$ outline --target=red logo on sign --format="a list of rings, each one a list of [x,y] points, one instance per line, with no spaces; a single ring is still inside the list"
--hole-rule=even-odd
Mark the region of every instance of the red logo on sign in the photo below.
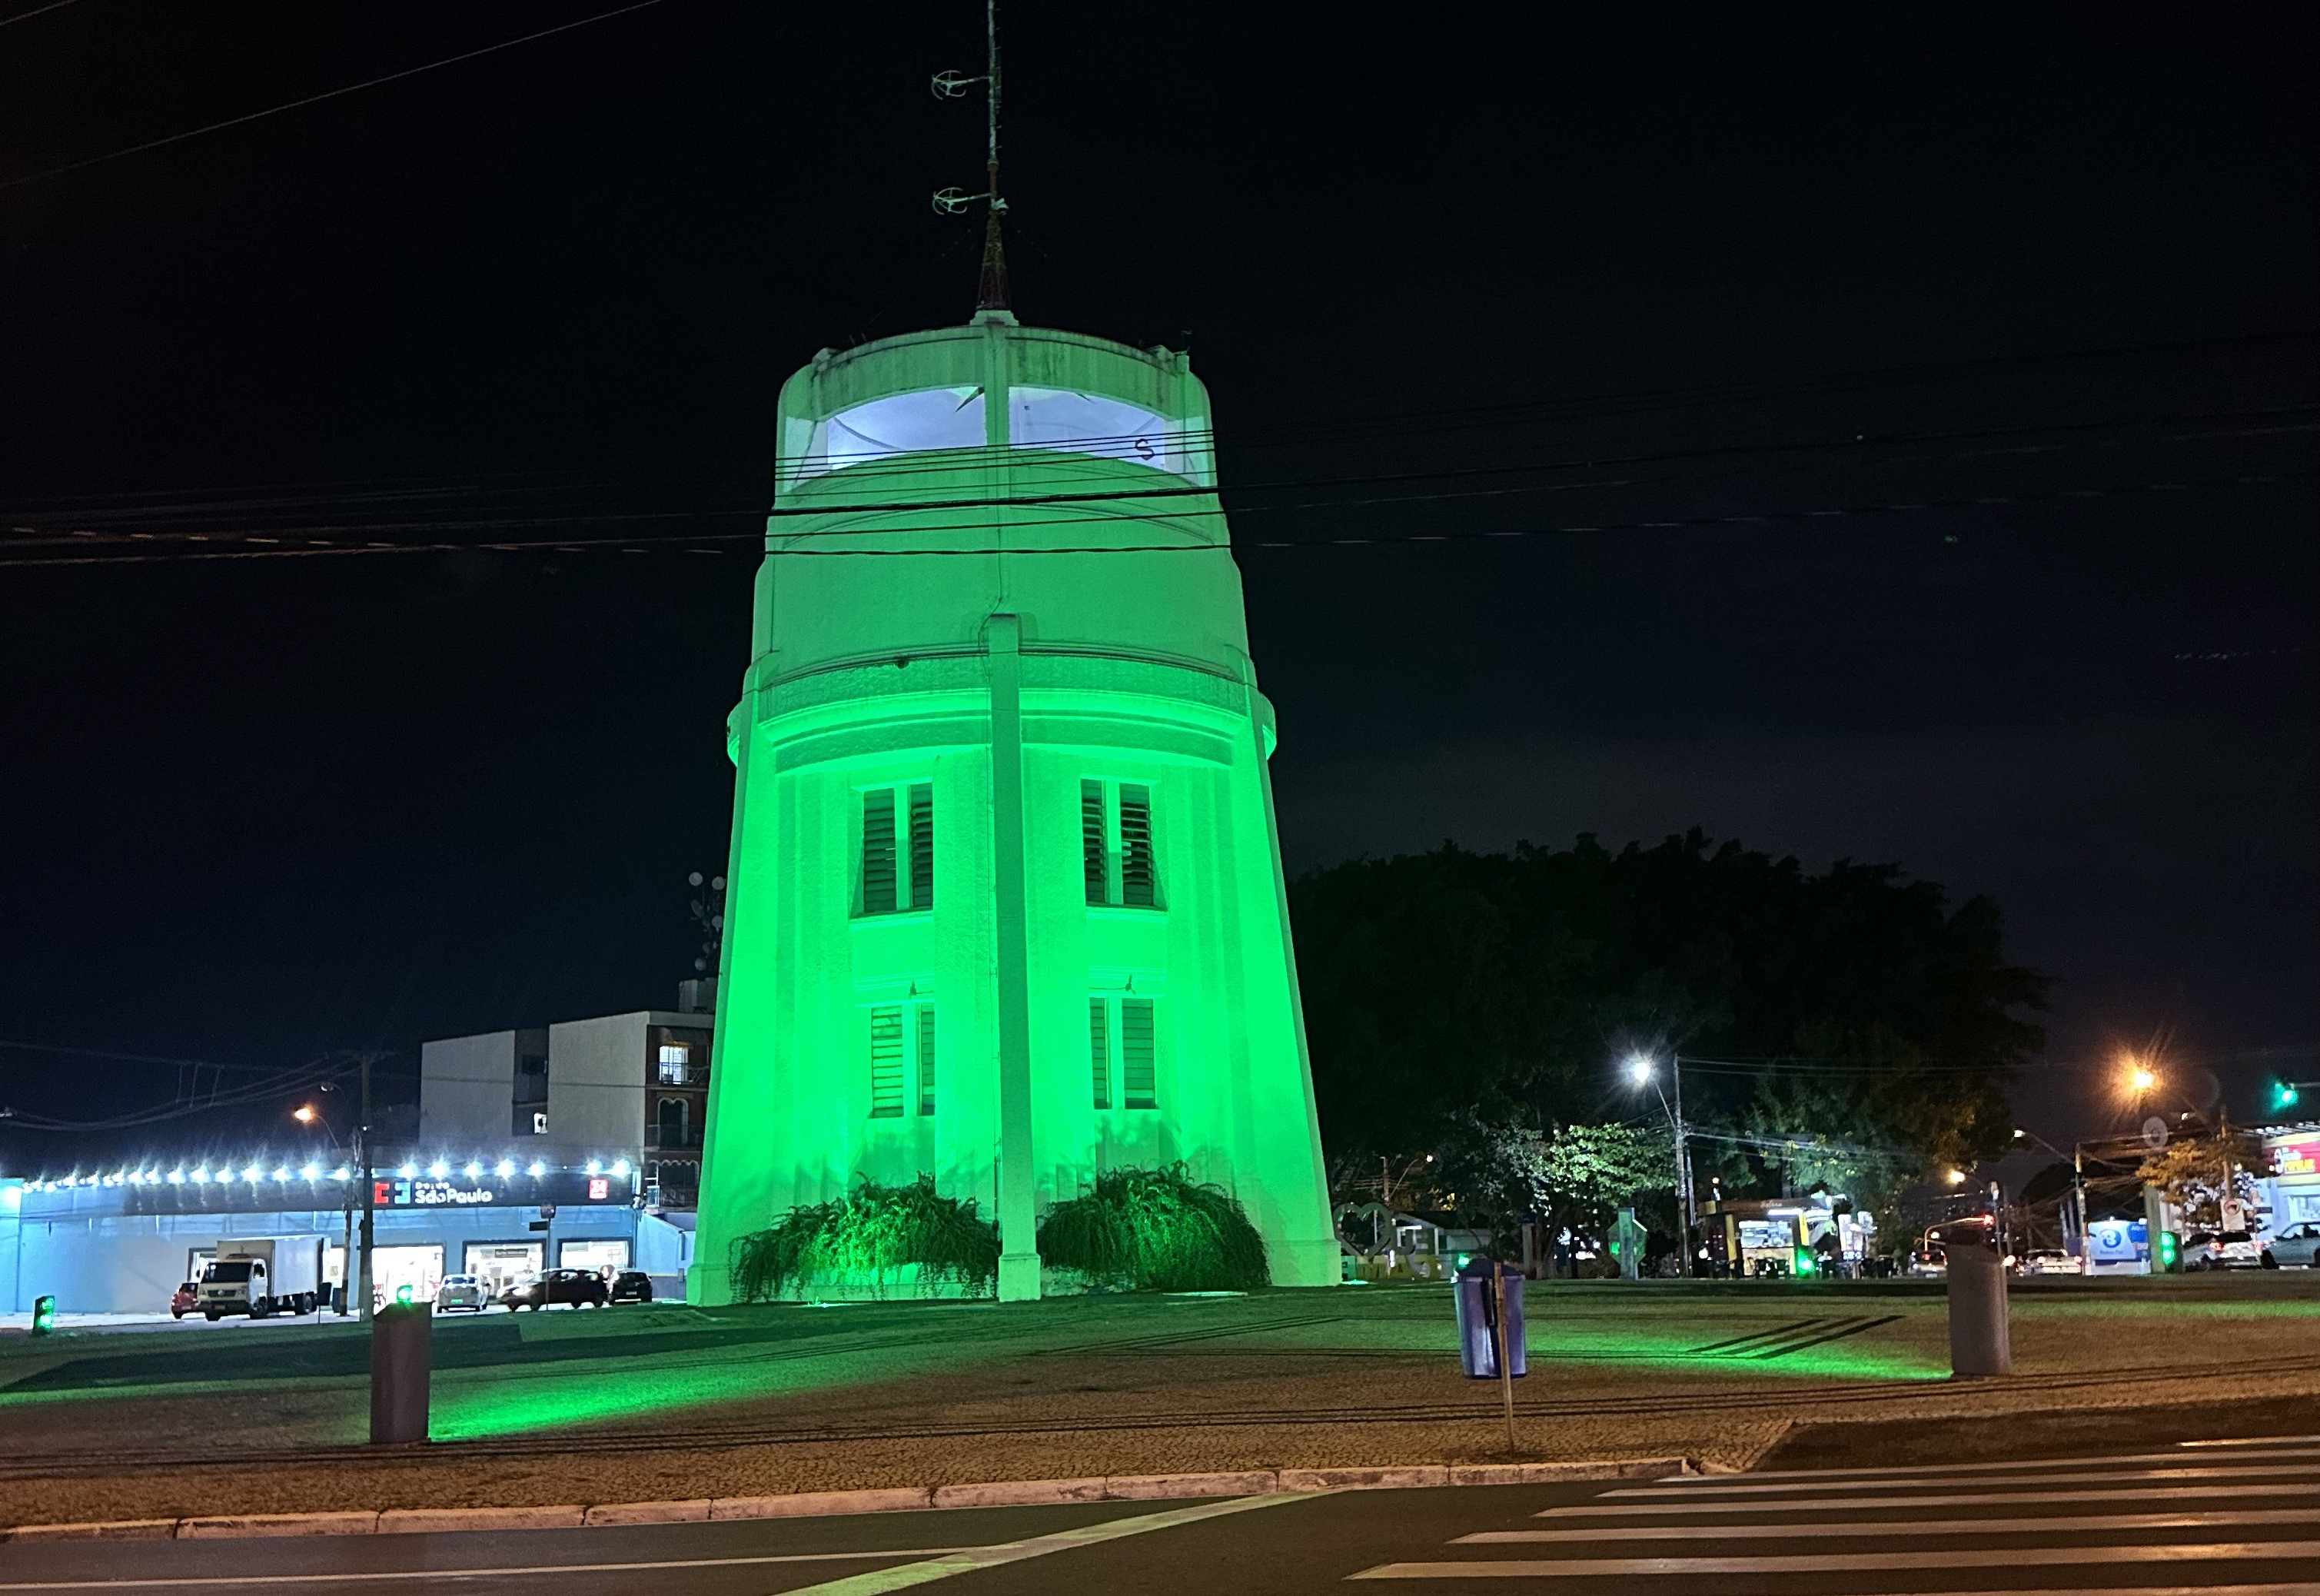
[[[604,1177],[590,1177],[588,1183],[588,1197],[590,1201],[603,1200],[609,1198],[610,1180]]]

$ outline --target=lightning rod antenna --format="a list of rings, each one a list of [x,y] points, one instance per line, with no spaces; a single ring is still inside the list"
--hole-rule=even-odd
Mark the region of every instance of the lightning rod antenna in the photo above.
[[[987,217],[977,295],[977,312],[1009,310],[1009,292],[1001,221],[1008,207],[1000,184],[1000,122],[1001,95],[1001,69],[996,23],[996,0],[986,0],[987,74],[969,78],[951,70],[938,73],[930,81],[931,91],[938,99],[959,98],[977,82],[986,86],[987,133],[986,190],[971,195],[953,186],[943,189],[932,195],[932,206],[938,214],[960,215],[978,200],[987,202]]]

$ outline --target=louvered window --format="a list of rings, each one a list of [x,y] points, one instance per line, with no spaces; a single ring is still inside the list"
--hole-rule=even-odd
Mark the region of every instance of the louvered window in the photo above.
[[[916,1009],[916,1053],[918,1088],[918,1112],[924,1117],[936,1112],[937,1095],[936,1033],[935,1007],[930,1003],[922,1003]]]
[[[1124,998],[1120,1004],[1121,1056],[1122,1105],[1128,1109],[1151,1109],[1156,1107],[1156,1075],[1155,1055],[1155,1008],[1151,999]]]
[[[930,909],[934,902],[934,829],[931,784],[918,784],[908,788],[909,907],[917,910]]]
[[[1100,1111],[1111,1107],[1109,1006],[1107,1000],[1099,997],[1090,999],[1091,1056],[1092,1073],[1092,1106]]]
[[[1084,875],[1086,902],[1092,906],[1109,903],[1107,822],[1104,783],[1084,779],[1081,784],[1081,809]]]
[[[901,1117],[904,1110],[904,1044],[902,1010],[899,1005],[873,1008],[870,1021],[870,1116],[875,1118]]]
[[[1152,999],[1126,996],[1114,998],[1092,996],[1089,1004],[1092,1106],[1097,1110],[1151,1110],[1157,1107],[1155,1003]]]
[[[1154,824],[1152,789],[1149,785],[1083,779],[1081,784],[1083,865],[1086,902],[1094,906],[1162,907]]]
[[[891,913],[898,908],[895,848],[894,793],[892,788],[873,789],[863,793],[861,892],[862,911],[865,914]]]
[[[1121,902],[1128,906],[1151,907],[1155,904],[1156,877],[1153,848],[1150,794],[1146,786],[1123,784],[1119,789],[1119,816]]]
[[[932,909],[934,900],[935,832],[932,784],[921,783],[902,787],[874,788],[863,791],[859,913],[872,915]]]

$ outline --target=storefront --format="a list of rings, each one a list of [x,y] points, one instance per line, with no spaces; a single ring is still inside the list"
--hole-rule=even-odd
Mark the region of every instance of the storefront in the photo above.
[[[223,1247],[258,1238],[322,1236],[325,1284],[336,1284],[346,1275],[345,1248],[361,1217],[346,1195],[358,1188],[342,1173],[267,1166],[261,1159],[233,1168],[140,1170],[30,1180],[0,1179],[0,1309],[23,1311],[41,1294],[54,1294],[59,1312],[167,1312],[172,1292]],[[692,1238],[690,1229],[644,1211],[638,1175],[627,1167],[449,1166],[380,1170],[374,1184],[374,1299],[430,1301],[447,1273],[473,1273],[499,1290],[548,1265],[598,1270],[641,1268],[653,1275],[657,1298],[680,1298]]]
[[[2320,1223],[2320,1124],[2278,1128],[2264,1133],[2265,1147],[2270,1156],[2271,1175],[2259,1182],[2258,1204],[2268,1211],[2267,1228],[2274,1232],[2297,1223]]]

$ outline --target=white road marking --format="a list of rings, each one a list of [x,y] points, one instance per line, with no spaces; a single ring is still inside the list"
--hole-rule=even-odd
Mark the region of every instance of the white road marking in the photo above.
[[[920,1558],[982,1549],[978,1547],[948,1547],[754,1555],[608,1563],[580,1562],[537,1565],[206,1576],[137,1577],[0,1583],[0,1592],[23,1592],[207,1587],[241,1587],[303,1583],[461,1579],[494,1576],[565,1574],[774,1564],[889,1558]]]
[[[1970,1481],[1922,1475],[1859,1481],[1855,1488],[1865,1492],[1940,1485],[1988,1487],[2025,1484],[2239,1478],[2320,1474],[2320,1460],[2303,1464],[2254,1465],[2244,1466],[2210,1465],[2069,1473],[2040,1472],[1977,1477]],[[1827,1482],[1719,1483],[1713,1485],[1629,1487],[1602,1492],[1605,1498],[1688,1497],[1693,1499],[1734,1495],[1769,1494],[1815,1488]]]
[[[1310,1500],[1335,1492],[1319,1491],[1245,1497],[1109,1521],[1068,1531],[988,1546],[964,1549],[934,1560],[859,1574],[791,1591],[785,1596],[876,1596],[959,1574],[1229,1514]]]
[[[2124,1489],[2047,1492],[1964,1492],[1887,1497],[1867,1503],[1856,1497],[1768,1498],[1733,1501],[1684,1501],[1557,1507],[1538,1512],[1536,1518],[1607,1517],[1831,1511],[1853,1514],[1870,1507],[1880,1511],[1901,1508],[2103,1501],[2143,1500],[2178,1501],[2186,1494],[2180,1487],[2160,1485]],[[2234,1484],[2228,1491],[2234,1500],[2255,1497],[2320,1495],[2320,1483]]]
[[[2320,1540],[2117,1546],[2060,1546],[1749,1556],[1695,1556],[1408,1563],[1384,1564],[1348,1576],[1354,1579],[1427,1579],[1657,1576],[1694,1574],[1844,1573],[1957,1568],[2268,1559],[2296,1560],[2320,1558]]]
[[[1750,1471],[1744,1478],[1751,1481],[1792,1479],[1802,1481],[1862,1479],[1910,1475],[1961,1475],[2030,1469],[2040,1466],[2037,1459],[2012,1459],[1970,1463],[1853,1468]],[[2177,1444],[2180,1448],[2245,1447],[2277,1448],[2231,1453],[2232,1458],[2261,1457],[2295,1458],[2320,1462],[2320,1437],[2284,1437],[2240,1441],[2189,1441]],[[2076,1467],[2181,1463],[2185,1453],[2177,1450],[2169,1452],[2057,1459],[2056,1464]],[[1697,1488],[1731,1483],[1735,1476],[1706,1474],[1681,1477],[1683,1483]]]
[[[1808,1534],[1814,1537],[1890,1536],[1981,1535],[2127,1530],[2320,1522],[2320,1509],[2285,1509],[2062,1517],[1865,1522],[1841,1519],[1830,1522],[1685,1526],[1586,1526],[1564,1529],[1479,1532],[1458,1537],[1449,1544],[1513,1543],[1558,1543],[1577,1541],[1777,1538]]]

